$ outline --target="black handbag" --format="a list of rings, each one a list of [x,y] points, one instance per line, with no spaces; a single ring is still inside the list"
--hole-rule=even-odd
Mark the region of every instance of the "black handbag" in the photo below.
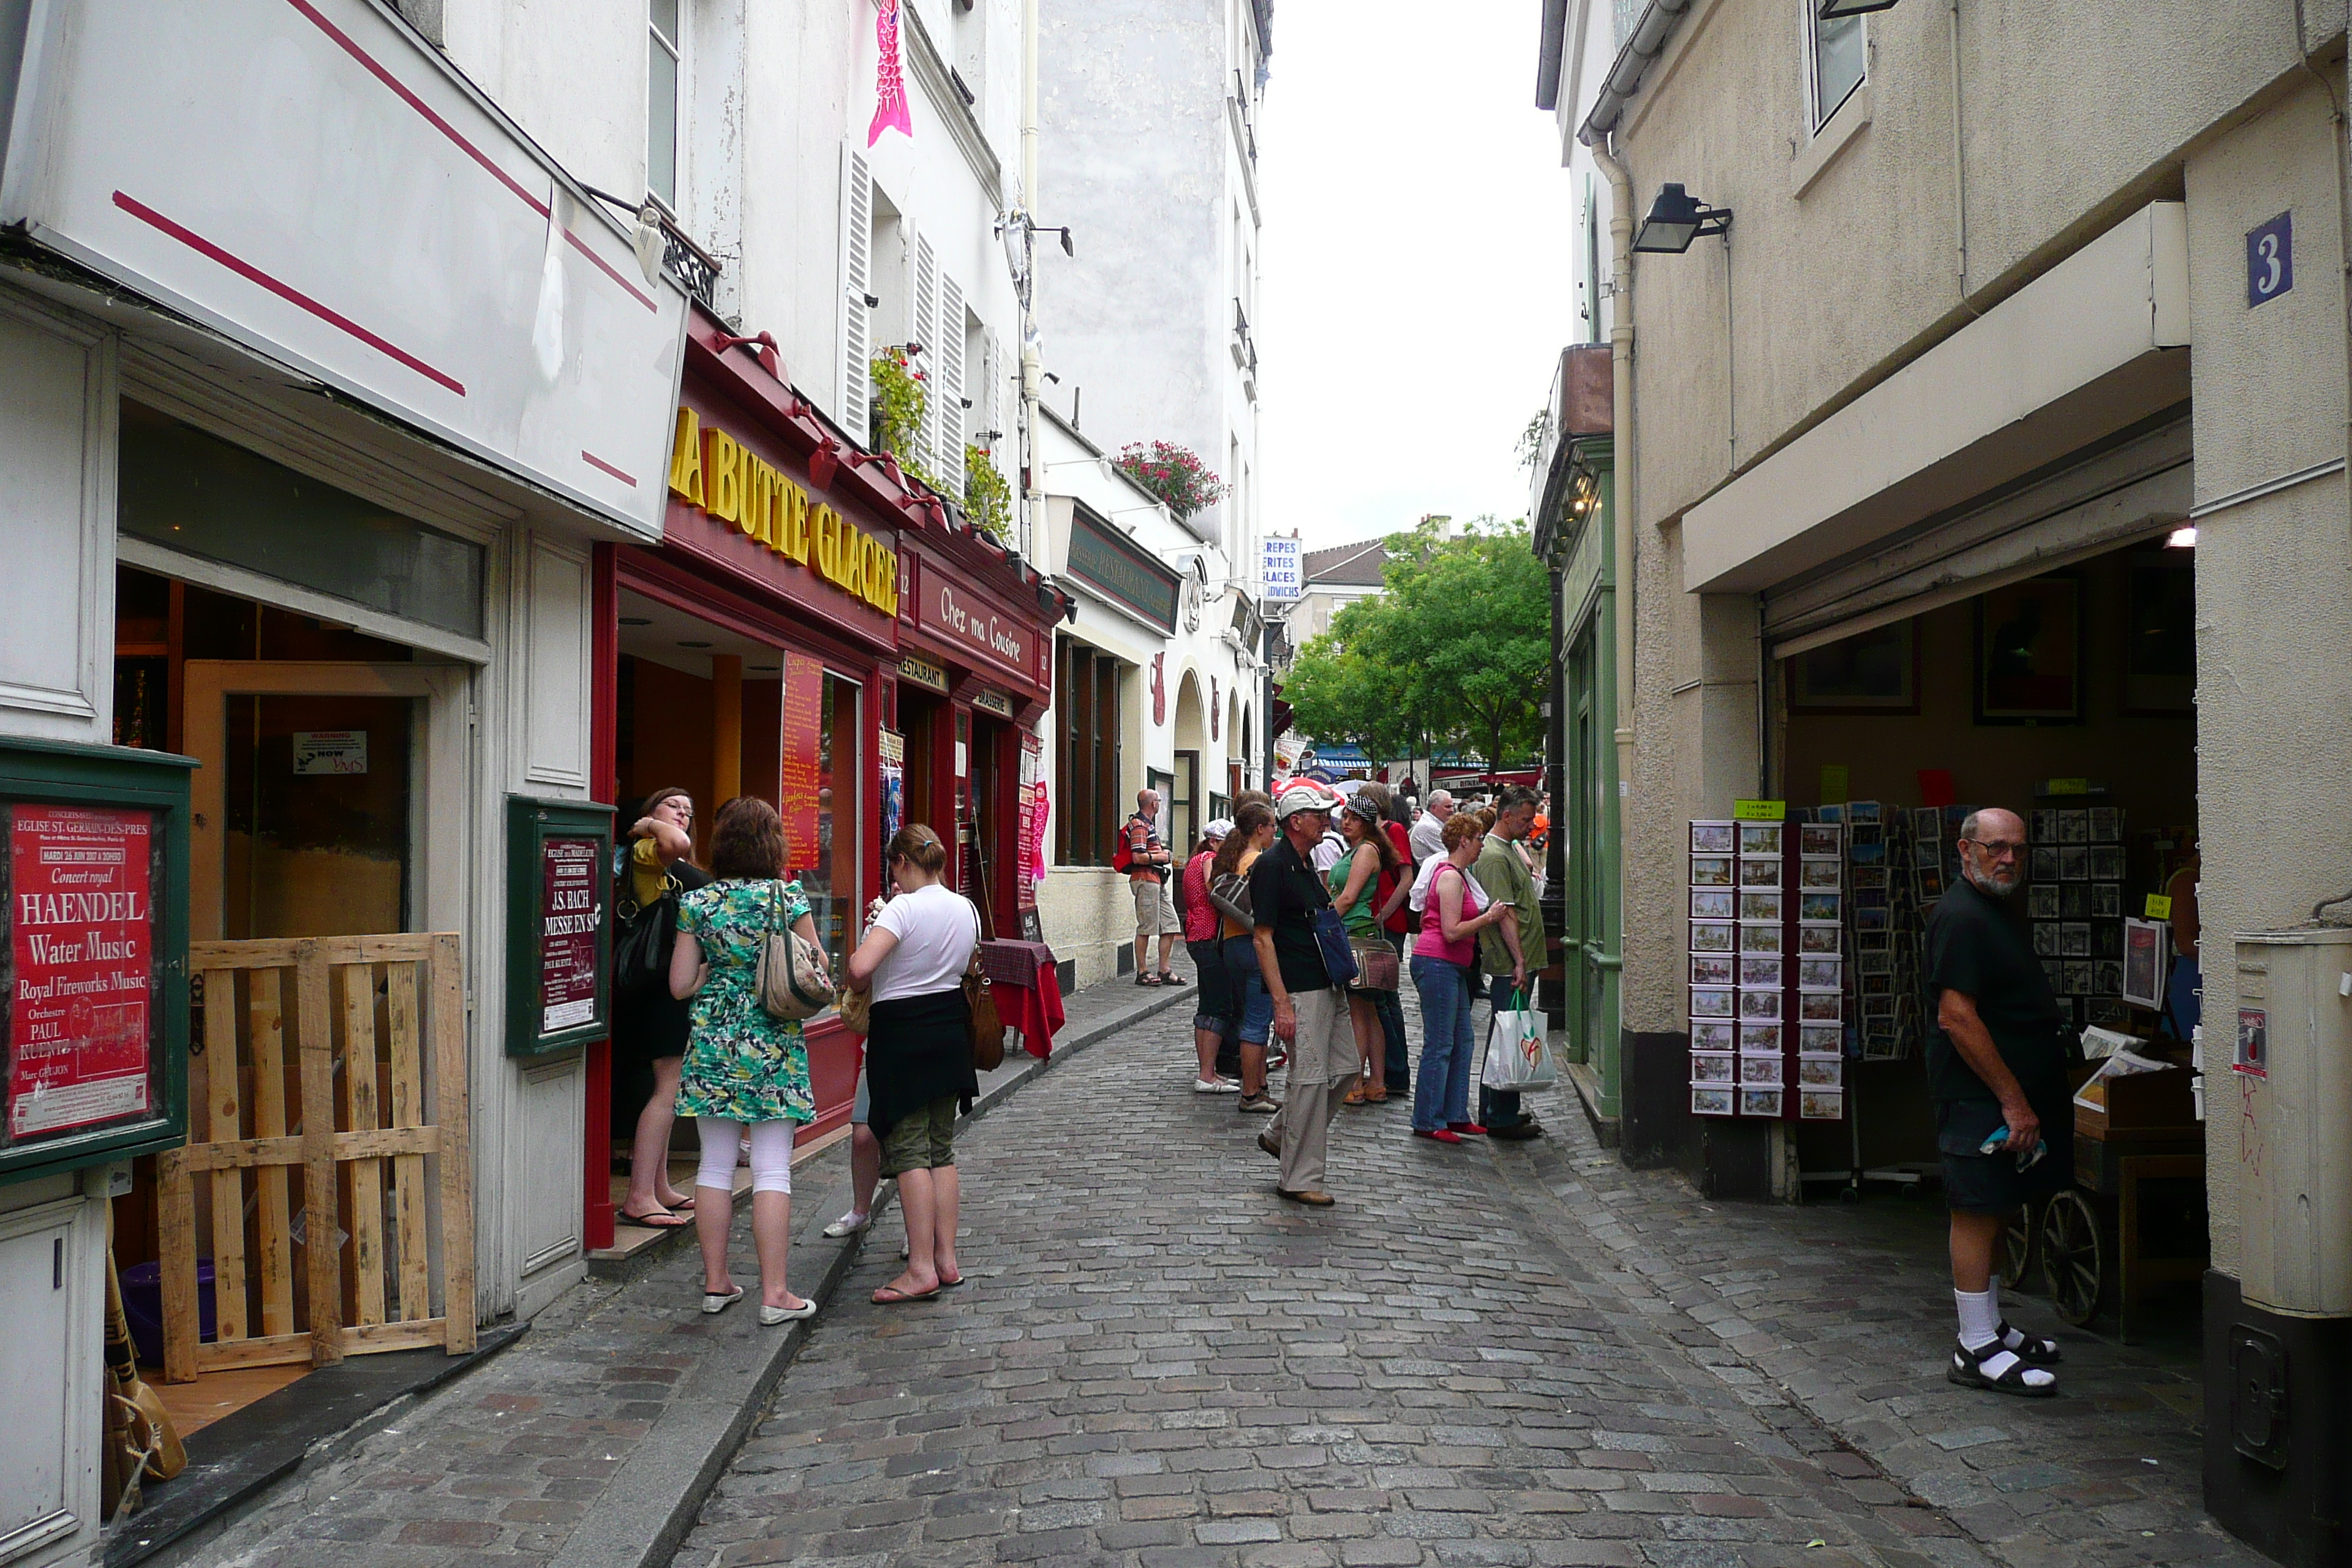
[[[619,930],[613,952],[613,988],[615,1001],[634,1001],[669,996],[669,971],[677,928],[677,894],[683,889],[675,875],[666,875],[662,896],[648,907],[617,900],[614,906]]]

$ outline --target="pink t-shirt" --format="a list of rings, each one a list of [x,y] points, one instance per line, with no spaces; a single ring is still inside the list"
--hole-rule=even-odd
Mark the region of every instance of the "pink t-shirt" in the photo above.
[[[1209,869],[1214,858],[1213,851],[1203,850],[1194,856],[1182,870],[1182,885],[1187,898],[1183,934],[1186,942],[1213,941],[1218,937],[1220,914],[1208,897]]]
[[[1422,929],[1414,946],[1414,953],[1440,958],[1465,967],[1473,963],[1475,955],[1476,934],[1465,934],[1455,942],[1444,941],[1439,892],[1448,875],[1459,876],[1463,887],[1460,919],[1466,920],[1480,912],[1486,905],[1476,882],[1458,867],[1442,865],[1435,873],[1425,900]]]

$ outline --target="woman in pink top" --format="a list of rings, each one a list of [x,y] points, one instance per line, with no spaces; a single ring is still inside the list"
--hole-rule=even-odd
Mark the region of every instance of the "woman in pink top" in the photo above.
[[[1194,1089],[1197,1093],[1239,1093],[1237,1033],[1241,1010],[1237,989],[1228,974],[1219,943],[1220,916],[1208,896],[1211,863],[1233,824],[1221,817],[1207,825],[1202,842],[1181,873],[1183,936],[1195,967],[1199,989],[1194,1026],[1198,1069]],[[1234,1071],[1222,1070],[1220,1058],[1233,1058]]]
[[[1442,841],[1446,854],[1428,889],[1422,930],[1416,939],[1409,967],[1421,999],[1425,1035],[1423,1056],[1413,1091],[1412,1135],[1456,1144],[1465,1134],[1482,1135],[1485,1130],[1468,1120],[1469,1068],[1475,1049],[1471,1019],[1476,933],[1499,920],[1509,906],[1491,903],[1468,873],[1483,845],[1486,830],[1478,819],[1465,811],[1445,822]]]

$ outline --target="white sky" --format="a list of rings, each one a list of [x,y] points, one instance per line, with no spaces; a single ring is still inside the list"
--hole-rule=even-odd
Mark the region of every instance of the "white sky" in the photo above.
[[[1260,115],[1261,283],[1255,332],[1261,358],[1260,525],[1265,533],[1298,531],[1310,550],[1410,528],[1423,513],[1523,515],[1528,486],[1512,447],[1531,415],[1545,402],[1559,348],[1581,337],[1570,271],[1578,213],[1550,116],[1532,107],[1541,0],[1281,0],[1275,9],[1270,80]]]

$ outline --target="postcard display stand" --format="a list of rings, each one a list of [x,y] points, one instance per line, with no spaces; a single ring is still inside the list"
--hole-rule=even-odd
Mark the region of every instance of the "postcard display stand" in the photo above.
[[[1843,826],[1807,821],[1699,820],[1689,823],[1689,973],[1692,1110],[1696,1115],[1837,1121],[1843,1116],[1845,861]]]
[[[2125,943],[2123,887],[2126,876],[2125,813],[2119,806],[2034,808],[2030,820],[2031,850],[2027,893],[2034,952],[2042,960],[2061,1010],[2073,1025],[2127,1026],[2132,1013],[2123,997]]]

